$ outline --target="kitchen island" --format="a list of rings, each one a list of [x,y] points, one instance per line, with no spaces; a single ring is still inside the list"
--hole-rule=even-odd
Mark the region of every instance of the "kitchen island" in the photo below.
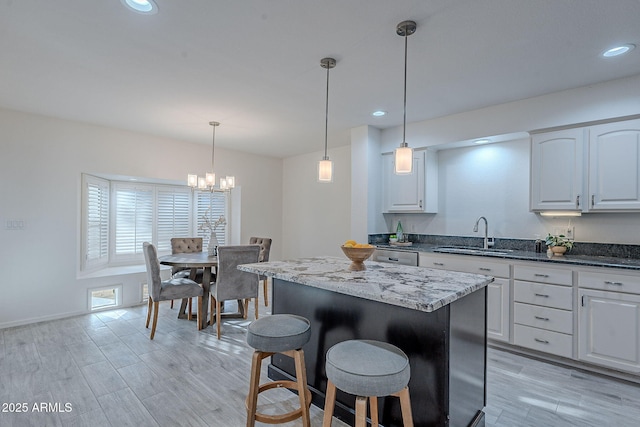
[[[273,285],[273,313],[290,313],[303,316],[310,320],[312,329],[311,340],[304,346],[308,383],[316,405],[323,407],[326,382],[324,366],[326,352],[333,344],[350,339],[372,339],[388,342],[401,348],[409,357],[411,370],[409,386],[415,426],[468,426],[483,425],[486,388],[486,286],[494,279],[487,276],[369,262],[365,271],[354,272],[347,270],[350,262],[344,258],[320,257],[294,260],[241,265],[239,269],[271,277]],[[388,397],[379,401],[379,414],[382,425],[389,427],[402,425],[398,398]],[[269,364],[269,376],[274,379],[291,379],[295,370],[291,358],[276,353]],[[351,423],[353,418],[354,397],[338,391],[335,415]]]

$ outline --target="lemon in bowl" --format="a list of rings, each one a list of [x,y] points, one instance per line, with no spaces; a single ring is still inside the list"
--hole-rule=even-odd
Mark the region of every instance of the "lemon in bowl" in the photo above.
[[[362,271],[366,269],[364,261],[368,259],[376,249],[374,245],[358,243],[353,240],[347,240],[341,247],[342,250],[346,257],[350,259],[352,262],[349,267],[349,271]]]

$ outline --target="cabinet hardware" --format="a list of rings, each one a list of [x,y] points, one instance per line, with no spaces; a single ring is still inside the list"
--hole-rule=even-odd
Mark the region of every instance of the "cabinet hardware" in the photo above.
[[[423,202],[421,199],[419,202],[419,208],[421,208],[422,210],[423,206]]]
[[[434,265],[440,266],[444,266],[444,263],[437,262],[433,262]]]
[[[549,321],[549,318],[545,317],[535,316],[533,317],[538,320]]]
[[[484,271],[491,271],[491,270],[490,268],[486,268],[480,267],[479,270]]]
[[[591,207],[594,207],[595,201],[594,202],[595,197],[596,196],[592,194],[591,199]]]
[[[388,260],[392,262],[398,262],[399,260],[400,259],[396,258],[389,257]]]
[[[584,307],[584,295],[582,295],[581,298],[581,306]]]
[[[536,338],[534,338],[535,341],[541,343],[545,344],[549,344],[549,341]]]
[[[540,277],[547,278],[550,276],[546,274],[542,274],[536,273],[533,275],[536,277]]]
[[[621,286],[624,284],[621,282],[605,281],[603,282],[607,285],[612,285]]]
[[[579,208],[580,206],[580,195],[577,195],[576,200],[576,208]]]
[[[550,295],[544,294],[535,293],[535,296],[548,298],[549,296]]]

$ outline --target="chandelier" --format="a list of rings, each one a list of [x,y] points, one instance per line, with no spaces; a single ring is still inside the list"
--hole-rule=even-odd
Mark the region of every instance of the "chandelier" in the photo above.
[[[211,171],[206,173],[204,177],[199,176],[195,174],[188,174],[187,184],[193,190],[197,189],[203,191],[207,190],[211,192],[222,192],[229,191],[235,187],[235,176],[227,176],[223,178],[220,178],[219,188],[215,186],[216,182],[216,177],[214,171],[215,136],[215,128],[221,124],[218,122],[212,121],[208,123],[213,127],[213,130],[211,164]]]

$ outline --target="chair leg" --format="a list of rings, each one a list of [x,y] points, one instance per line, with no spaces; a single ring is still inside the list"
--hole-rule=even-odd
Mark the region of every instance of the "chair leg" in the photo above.
[[[221,302],[217,300],[216,305],[216,323],[217,339],[220,339],[221,335]]]
[[[203,297],[199,296],[197,300],[197,329],[200,330],[202,329],[202,309]]]
[[[371,427],[379,427],[378,412],[378,400],[376,396],[370,396],[369,399],[369,407],[371,423]]]
[[[174,307],[174,300],[171,300],[170,304],[170,308],[173,309]]]
[[[300,349],[295,352],[294,359],[295,363],[297,382],[298,394],[302,413],[301,415],[303,427],[310,427],[310,415],[309,410],[310,402],[307,401],[307,385],[306,370],[304,358],[304,351]]]
[[[367,400],[367,397],[357,396],[355,404],[355,427],[366,427]]]
[[[214,318],[215,310],[215,305],[216,301],[212,294],[211,293],[210,300],[210,323],[212,326],[215,322]]]
[[[331,427],[333,413],[335,404],[336,394],[336,388],[334,384],[329,380],[327,380],[327,385],[325,401],[324,408],[323,422],[322,427]]]
[[[145,327],[148,328],[149,326],[151,316],[153,305],[152,299],[149,295],[148,300],[148,310]]]
[[[152,341],[154,337],[157,324],[158,313],[159,309],[159,302],[155,301],[153,304],[154,307],[153,320],[150,338]]]
[[[249,298],[245,298],[242,302],[244,307],[243,314],[243,319],[247,319],[248,315],[248,312]]]
[[[266,277],[264,280],[263,278],[263,284],[264,300],[264,304],[266,308],[268,305],[268,285]]]
[[[259,298],[256,297],[254,302],[255,306],[254,308],[255,310],[255,319],[256,321],[259,317]]]
[[[260,351],[254,351],[252,359],[250,386],[247,402],[247,420],[246,427],[255,427],[255,417],[257,409],[257,404],[259,389],[262,356]]]
[[[406,427],[414,427],[412,416],[410,397],[409,391],[408,387],[406,387],[393,395],[400,398],[401,409],[403,420],[403,425]]]
[[[190,320],[192,319],[192,298],[188,298],[188,310],[187,319]]]

